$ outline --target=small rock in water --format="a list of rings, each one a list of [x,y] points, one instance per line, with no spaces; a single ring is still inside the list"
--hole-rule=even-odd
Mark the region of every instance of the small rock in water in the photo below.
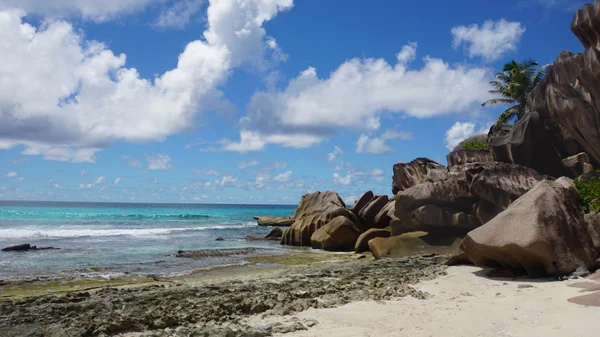
[[[224,238],[220,237],[219,237],[214,241],[224,241]]]
[[[60,248],[50,247],[41,247],[33,246],[29,244],[20,244],[22,245],[11,246],[3,249],[1,250],[5,252],[14,251],[21,251],[40,250],[53,250],[58,249]]]

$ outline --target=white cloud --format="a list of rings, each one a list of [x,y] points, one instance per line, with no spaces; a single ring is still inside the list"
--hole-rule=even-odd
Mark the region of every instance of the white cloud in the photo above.
[[[327,157],[329,162],[333,162],[339,154],[343,154],[343,151],[338,145],[334,146],[334,150],[330,153],[328,153]]]
[[[150,4],[157,3],[165,0],[129,0],[125,1],[121,0],[53,0],[49,1],[41,0],[2,0],[0,3],[0,10],[4,10],[12,8],[21,8],[28,12],[38,15],[51,18],[76,16],[95,21],[104,21],[123,15],[131,14],[141,10]]]
[[[248,130],[242,130],[240,133],[240,142],[232,142],[229,140],[225,140],[224,143],[223,150],[244,153],[254,151],[264,150],[267,144],[275,144],[287,147],[299,149],[310,147],[321,142],[324,138],[306,133],[304,134],[293,134],[277,133],[269,135],[262,134],[259,132]]]
[[[349,174],[345,177],[342,176],[336,172],[334,174],[333,172],[334,183],[337,185],[348,185],[350,184],[352,179],[352,175],[350,174]]]
[[[446,131],[445,136],[445,143],[448,150],[452,151],[455,146],[463,140],[474,135],[475,135],[475,124],[470,122],[466,122],[462,123],[457,121],[450,129]]]
[[[223,176],[221,180],[222,181],[216,181],[221,188],[228,187],[235,187],[236,183],[237,183],[238,179],[232,176]]]
[[[146,160],[148,163],[148,170],[165,170],[174,168],[171,164],[171,160],[172,160],[170,156],[165,154],[158,154],[154,156],[148,156],[147,155]]]
[[[118,185],[119,185],[122,179],[119,177],[118,177],[114,180],[113,184]]]
[[[15,177],[19,174],[16,172],[9,172],[4,176],[7,177]]]
[[[194,169],[193,172],[200,175],[215,176],[219,176],[222,174],[218,171],[213,169]]]
[[[445,136],[445,145],[451,152],[455,146],[465,139],[478,134],[487,134],[490,128],[493,124],[493,122],[481,123],[478,129],[475,123],[471,122],[456,122],[451,128],[446,131]]]
[[[453,41],[452,43],[454,48],[459,48],[462,44],[467,49],[469,57],[481,57],[488,61],[494,61],[504,57],[507,53],[516,51],[519,42],[526,29],[520,22],[509,22],[503,18],[497,21],[487,20],[480,27],[477,23],[469,26],[459,26],[452,28]]]
[[[168,8],[162,11],[155,23],[155,26],[165,28],[172,28],[183,29],[189,24],[191,19],[201,10],[204,0],[178,0]]]
[[[79,185],[79,189],[90,189],[94,187],[96,185],[89,183],[91,184],[81,184]]]
[[[259,162],[255,160],[250,160],[252,161],[244,161],[240,162],[237,164],[238,168],[242,169],[242,170],[246,168],[255,166],[259,165]]]
[[[264,149],[267,144],[299,148],[312,146],[332,136],[338,127],[365,132],[371,132],[380,128],[382,114],[403,114],[410,117],[425,118],[449,114],[477,114],[481,102],[490,97],[488,85],[491,69],[460,64],[451,65],[440,59],[426,56],[422,68],[410,69],[409,64],[416,56],[416,44],[412,43],[400,49],[396,64],[390,64],[383,59],[352,59],[342,64],[327,78],[318,78],[316,68],[309,67],[290,81],[285,89],[259,92],[254,95],[248,106],[248,114],[241,119],[240,142],[226,145],[225,149],[240,151],[255,151]]]
[[[99,178],[98,176],[94,182],[94,184],[102,184],[104,182],[105,178],[104,176],[100,176]]]
[[[4,81],[0,82],[0,145],[3,150],[24,145],[23,155],[41,155],[50,160],[78,162],[95,162],[95,153],[118,141],[161,141],[171,135],[190,129],[199,113],[205,109],[222,105],[222,94],[218,89],[225,81],[233,69],[245,65],[264,70],[269,68],[280,51],[273,48],[273,40],[267,36],[262,24],[276,16],[278,12],[293,7],[292,0],[240,0],[236,2],[226,1],[212,1],[208,7],[207,28],[201,39],[189,43],[178,57],[177,67],[151,79],[142,78],[135,68],[126,68],[126,55],[116,55],[100,42],[85,40],[81,32],[65,21],[46,20],[39,28],[23,21],[24,11],[11,9],[0,11],[0,55],[4,56],[0,65]],[[133,8],[143,5],[147,0],[120,1],[80,0],[81,8],[72,5],[73,1],[4,0],[2,8],[17,5],[44,15],[57,8],[81,10],[82,15],[101,18],[126,6]],[[104,5],[115,10],[98,10],[99,3]]]
[[[63,188],[60,184],[56,183],[53,185],[53,188],[61,190],[64,190],[64,186]]]
[[[365,134],[362,134],[357,141],[356,148],[356,153],[373,154],[378,155],[387,154],[395,151],[388,145],[386,143],[387,140],[396,140],[394,139],[408,140],[412,139],[412,134],[408,132],[399,131],[388,129],[384,134],[379,137],[374,137],[372,138]]]
[[[345,201],[346,205],[351,205],[355,202],[358,197],[354,195],[350,196],[348,196],[344,198],[344,203]]]
[[[276,181],[281,182],[285,182],[289,181],[290,178],[292,174],[292,171],[290,170],[287,171],[278,175],[273,179]]]

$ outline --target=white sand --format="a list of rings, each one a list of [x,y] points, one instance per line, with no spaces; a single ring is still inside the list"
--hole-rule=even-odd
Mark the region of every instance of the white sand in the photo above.
[[[306,331],[300,331],[284,335],[289,337],[325,336],[329,337],[370,336],[399,336],[422,337],[429,336],[458,337],[483,336],[496,337],[515,336],[530,337],[542,336],[546,337],[559,336],[563,337],[600,336],[600,307],[588,307],[566,302],[569,298],[582,295],[581,290],[567,285],[582,281],[550,282],[534,281],[523,279],[516,281],[508,279],[490,279],[473,274],[481,269],[475,267],[462,266],[448,268],[448,275],[434,280],[421,283],[415,287],[434,296],[429,299],[421,300],[410,297],[396,301],[378,302],[357,302],[333,309],[311,309],[296,315],[300,319],[315,319],[320,323]],[[518,289],[518,285],[532,285],[533,288]]]

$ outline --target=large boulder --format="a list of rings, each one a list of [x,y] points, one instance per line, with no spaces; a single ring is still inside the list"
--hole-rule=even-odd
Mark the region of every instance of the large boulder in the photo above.
[[[478,170],[470,170],[468,179],[470,182],[471,193],[481,198],[478,208],[477,215],[481,223],[486,223],[499,213],[507,208],[512,202],[520,197],[531,189],[540,181],[546,178],[534,170],[519,165],[503,163],[495,163],[497,164]]]
[[[534,188],[515,201],[504,211],[484,225],[470,232],[462,242],[461,248],[476,266],[504,267],[509,269],[526,271],[529,276],[536,277],[556,274],[556,269],[562,274],[574,272],[579,266],[594,270],[599,254],[595,248],[580,210],[577,192],[571,180],[566,177],[555,180],[544,180],[536,184]]]
[[[562,176],[565,172],[560,155],[552,145],[554,141],[544,127],[543,121],[537,112],[528,112],[513,126],[509,133],[503,136],[492,136],[490,140],[493,155],[495,161],[509,163],[518,164],[535,170],[540,173],[556,177]]]
[[[437,236],[422,232],[412,232],[398,236],[388,237],[390,238],[378,237],[368,241],[369,248],[375,259],[388,258],[396,258],[421,254],[458,254],[461,237],[448,236]]]
[[[356,241],[354,249],[356,253],[361,253],[369,250],[369,246],[368,242],[372,239],[379,237],[390,237],[391,233],[389,229],[372,228],[361,234]]]
[[[600,253],[600,212],[593,212],[595,213],[585,214],[585,221],[587,228],[588,232],[597,251]]]
[[[396,196],[395,213],[398,220],[390,222],[394,235],[417,230],[440,233],[453,233],[459,228],[466,232],[478,226],[478,221],[473,222],[474,218],[467,215],[474,213],[478,198],[471,193],[469,185],[466,179],[449,179],[444,181],[429,182],[414,186],[401,192]]]
[[[346,206],[338,194],[332,191],[326,191],[324,192],[317,192],[310,194],[305,194],[302,198],[296,211],[293,217],[293,224],[284,231],[281,243],[286,245],[307,246],[311,246],[311,237],[316,230],[322,227],[336,217],[341,216],[354,220],[356,217]]]
[[[392,191],[394,195],[401,191],[427,181],[435,181],[445,179],[446,168],[440,164],[427,158],[418,158],[408,163],[398,163],[393,166],[393,174]]]
[[[388,204],[389,200],[388,195],[382,195],[378,196],[374,196],[369,202],[359,213],[359,217],[361,221],[359,225],[363,231],[376,227],[376,217],[384,207]],[[385,227],[388,225],[386,224],[379,228]]]
[[[371,191],[366,191],[368,192],[363,193],[360,197],[356,199],[354,203],[350,208],[350,209],[354,214],[358,216],[361,210],[373,199],[374,195],[375,194]]]
[[[311,237],[311,244],[313,249],[321,249],[329,251],[349,251],[353,250],[360,233],[359,229],[355,226],[353,222],[346,217],[342,216],[338,216],[319,229],[315,231]]]
[[[397,220],[397,217],[395,215],[395,208],[396,196],[393,196],[388,202],[380,211],[375,217],[374,222],[374,228],[385,228],[389,225],[392,220]]]

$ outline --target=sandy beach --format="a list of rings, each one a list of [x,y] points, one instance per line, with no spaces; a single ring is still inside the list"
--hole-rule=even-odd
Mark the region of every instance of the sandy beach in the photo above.
[[[596,336],[600,330],[596,321],[600,314],[600,308],[569,303],[568,299],[590,293],[580,287],[584,282],[592,284],[592,280],[569,280],[564,282],[526,279],[492,279],[481,276],[481,268],[466,266],[448,267],[447,275],[417,284],[415,288],[431,295],[426,299],[407,297],[392,301],[381,301],[355,302],[334,309],[310,309],[295,316],[301,320],[316,320],[319,324],[307,330],[295,332],[284,336],[306,337],[328,336],[332,337],[367,336],[456,337],[475,336],[482,337],[581,336]],[[595,281],[597,291],[600,281]]]

